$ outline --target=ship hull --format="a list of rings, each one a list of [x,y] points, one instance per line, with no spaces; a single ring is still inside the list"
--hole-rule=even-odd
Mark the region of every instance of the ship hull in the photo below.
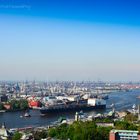
[[[80,110],[86,111],[90,111],[98,109],[106,109],[106,105],[97,105],[95,106],[86,106],[71,108],[64,108],[54,109],[50,109],[46,108],[48,109],[44,108],[40,109],[40,113],[43,115],[50,113],[57,113],[62,112],[77,111],[82,111]]]

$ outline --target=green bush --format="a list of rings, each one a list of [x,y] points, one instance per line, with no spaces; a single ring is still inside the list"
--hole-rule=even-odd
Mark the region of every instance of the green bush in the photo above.
[[[137,126],[134,124],[130,122],[123,120],[125,121],[116,121],[115,124],[115,129],[126,130],[137,130]]]
[[[0,110],[3,110],[4,108],[3,103],[0,103]]]
[[[12,138],[12,140],[20,140],[20,139],[22,136],[22,134],[18,132],[16,132]]]
[[[47,131],[45,130],[41,130],[43,131],[39,131],[33,132],[34,138],[35,140],[39,140],[43,139],[47,137]]]

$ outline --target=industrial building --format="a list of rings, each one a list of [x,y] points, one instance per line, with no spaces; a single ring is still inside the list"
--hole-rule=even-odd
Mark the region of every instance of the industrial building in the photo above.
[[[140,136],[138,131],[126,130],[111,130],[109,136],[109,140],[140,140]]]

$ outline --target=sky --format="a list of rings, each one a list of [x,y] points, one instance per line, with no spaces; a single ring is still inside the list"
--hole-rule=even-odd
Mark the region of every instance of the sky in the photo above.
[[[96,80],[111,81],[140,81],[140,7],[140,0],[70,0],[0,0],[0,80],[77,80],[91,80],[98,81]]]

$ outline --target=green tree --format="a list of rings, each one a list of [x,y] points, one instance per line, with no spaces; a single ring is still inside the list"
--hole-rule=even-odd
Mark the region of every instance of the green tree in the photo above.
[[[112,128],[98,127],[97,126],[94,121],[85,121],[87,122],[77,121],[79,122],[74,122],[74,123],[70,125],[64,124],[59,126],[55,128],[51,128],[49,131],[49,136],[55,138],[66,140],[69,138],[71,139],[69,140],[100,140],[105,139],[103,140],[108,140],[109,132],[111,129]]]
[[[11,107],[13,110],[18,109],[20,109],[20,102],[17,100],[12,100],[10,101]]]
[[[48,132],[48,135],[53,138],[56,137],[57,137],[57,129],[55,128],[50,128]]]
[[[12,138],[12,140],[20,140],[20,139],[22,136],[22,134],[18,132],[16,132]]]
[[[20,99],[22,100],[12,100],[10,101],[11,107],[13,110],[20,109],[22,109],[23,110],[28,108],[29,106],[28,105],[28,101],[24,99]]]
[[[83,138],[89,140],[95,139],[97,136],[97,126],[94,121],[89,121],[85,122],[83,125],[82,123],[83,127],[83,134],[84,134]]]
[[[3,103],[0,103],[0,110],[3,110],[4,108]]]
[[[115,127],[116,129],[125,130],[137,130],[137,126],[134,124],[127,121],[118,121],[116,122],[115,123]]]
[[[131,113],[132,114],[127,114],[124,119],[129,122],[137,121],[138,117],[138,116]]]
[[[28,101],[24,99],[21,99],[20,102],[20,109],[26,109],[30,106],[28,106]]]
[[[98,127],[97,132],[98,130],[98,137],[96,137],[100,140],[104,139],[102,140],[108,140],[109,136],[109,133],[112,128],[113,127]]]
[[[74,135],[74,129],[73,125],[69,125],[68,129],[67,130],[67,135],[70,140],[72,140]]]
[[[36,140],[40,140],[45,138],[49,135],[48,134],[46,130],[41,130],[43,131],[39,131],[33,132],[34,138]]]
[[[140,124],[137,129],[139,132],[140,134]]]
[[[68,124],[65,123],[63,124],[59,126],[58,126],[57,130],[58,138],[62,139],[66,139],[67,138]]]

